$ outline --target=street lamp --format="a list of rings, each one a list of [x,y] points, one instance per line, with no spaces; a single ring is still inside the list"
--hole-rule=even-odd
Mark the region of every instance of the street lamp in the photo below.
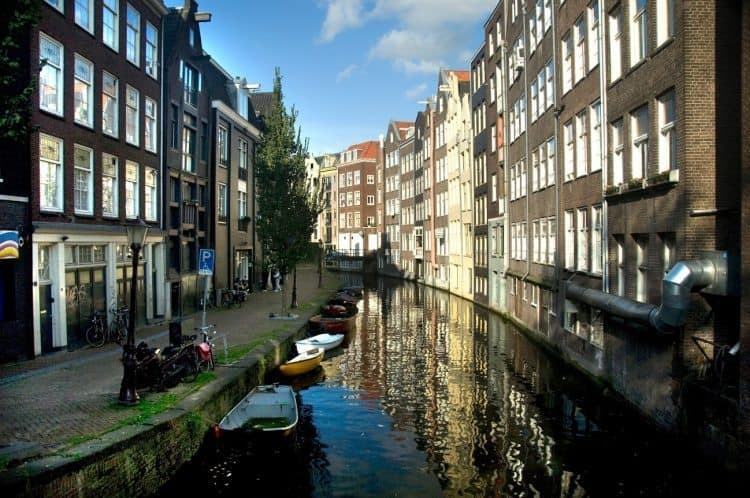
[[[118,400],[120,404],[132,406],[139,403],[139,398],[136,388],[136,371],[135,340],[134,336],[136,299],[137,273],[139,254],[144,244],[149,227],[144,221],[139,218],[126,225],[128,243],[131,249],[133,262],[130,293],[129,316],[127,339],[123,352],[123,376]]]
[[[318,278],[318,288],[322,288],[322,276],[323,258],[324,248],[322,239],[319,239],[318,242]]]

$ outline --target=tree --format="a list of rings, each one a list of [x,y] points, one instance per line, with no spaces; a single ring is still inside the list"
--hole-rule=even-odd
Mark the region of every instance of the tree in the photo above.
[[[297,111],[293,108],[288,113],[284,105],[280,70],[276,67],[271,108],[268,115],[264,117],[264,129],[258,146],[255,167],[258,212],[257,231],[264,253],[269,263],[277,267],[283,275],[296,270],[296,265],[308,255],[310,237],[321,209],[317,193],[309,192],[306,185],[305,159],[307,150],[307,140],[303,143],[300,138],[301,131],[296,130]],[[284,306],[285,290],[282,294],[282,310]]]

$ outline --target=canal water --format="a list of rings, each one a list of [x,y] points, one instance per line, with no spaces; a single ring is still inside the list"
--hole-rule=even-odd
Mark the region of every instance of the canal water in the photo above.
[[[739,496],[733,480],[684,443],[657,432],[616,400],[606,389],[593,384],[549,355],[511,326],[479,307],[441,291],[383,278],[367,286],[354,329],[340,349],[329,352],[320,369],[294,382],[301,416],[294,439],[287,441],[253,441],[241,444],[216,444],[210,436],[201,451],[159,492],[162,496],[280,496],[422,497],[453,496],[606,497],[633,496]]]

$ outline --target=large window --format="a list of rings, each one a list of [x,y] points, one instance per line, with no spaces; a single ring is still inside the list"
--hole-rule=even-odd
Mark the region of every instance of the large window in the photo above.
[[[63,211],[63,171],[62,167],[63,147],[63,141],[57,138],[47,135],[39,134],[40,146],[39,176],[40,180],[40,207],[42,210],[55,211]]]
[[[126,88],[126,113],[125,118],[126,130],[126,142],[135,145],[139,145],[139,106],[140,96],[139,91],[127,85]]]
[[[40,63],[41,69],[39,75],[39,85],[40,109],[62,116],[63,114],[63,45],[41,33],[40,34],[39,44],[40,56]]]
[[[573,130],[573,122],[569,121],[563,126],[564,154],[564,181],[568,181],[573,179],[575,174],[575,138]]]
[[[197,97],[199,89],[199,81],[200,77],[198,71],[191,66],[183,62],[181,73],[183,82],[184,94],[183,96],[184,102],[194,107],[197,106]]]
[[[642,234],[634,235],[636,246],[636,261],[637,265],[636,280],[636,300],[642,302],[647,302],[647,273],[648,269],[647,265],[648,243],[648,235]]]
[[[588,251],[589,237],[589,212],[588,208],[579,208],[577,214],[577,258],[576,267],[578,270],[589,271]]]
[[[93,214],[93,151],[89,148],[76,144],[74,147],[74,208],[76,213],[89,215]]]
[[[630,66],[632,67],[645,58],[648,48],[648,31],[647,0],[630,0],[630,10],[631,14],[630,29]]]
[[[574,79],[576,83],[585,77],[587,64],[586,63],[586,29],[584,17],[582,15],[576,22],[574,28],[575,40],[575,53],[574,57],[575,71]]]
[[[223,183],[218,183],[218,201],[217,205],[218,215],[218,222],[226,222],[228,217],[228,192],[227,185]]]
[[[130,161],[126,161],[125,194],[125,198],[126,218],[137,218],[139,214],[139,166],[137,163]]]
[[[113,76],[107,72],[103,72],[102,89],[102,129],[105,134],[118,137],[118,80]]]
[[[593,206],[591,209],[591,271],[595,273],[602,273],[602,206]]]
[[[601,116],[601,105],[599,100],[590,105],[589,110],[590,140],[590,171],[597,171],[601,169],[602,165]]]
[[[599,64],[599,0],[594,0],[588,7],[588,32],[589,36],[588,53],[588,67],[591,71],[595,66]]]
[[[648,110],[648,106],[644,105],[631,114],[632,157],[631,164],[632,168],[631,173],[631,179],[645,178],[648,164],[648,127],[649,121]]]
[[[622,41],[622,33],[621,12],[619,8],[609,13],[609,77],[611,82],[619,78],[622,72],[622,51],[621,47]]]
[[[565,255],[565,268],[572,269],[575,265],[575,238],[574,213],[571,209],[564,212],[565,218],[565,249],[564,247]]]
[[[588,137],[587,116],[586,109],[576,116],[576,176],[578,177],[586,175],[588,171],[587,151],[588,149]]]
[[[79,55],[75,53],[74,66],[74,120],[78,123],[93,128],[93,64]]]
[[[671,170],[676,168],[676,141],[675,122],[676,118],[675,97],[675,93],[673,89],[658,98],[659,144],[658,142],[659,162],[659,172]]]
[[[242,138],[238,139],[239,159],[239,168],[247,171],[248,165],[248,142]]]
[[[196,117],[188,113],[184,113],[183,118],[183,136],[182,159],[182,169],[195,174],[196,168],[195,159],[196,125]]]
[[[126,59],[137,66],[140,66],[140,13],[129,4],[128,3],[127,8],[126,47]]]
[[[611,124],[612,142],[612,185],[618,185],[623,183],[624,179],[624,164],[623,153],[624,149],[623,134],[623,119],[619,119]]]
[[[148,97],[145,97],[145,110],[144,114],[145,118],[145,149],[152,152],[158,152],[157,116],[158,109],[156,101]]]
[[[102,35],[102,41],[113,50],[118,51],[119,45],[119,19],[119,0],[103,0],[102,5],[103,24]]]
[[[158,186],[156,169],[147,166],[144,170],[144,182],[145,186],[144,191],[145,218],[150,221],[156,221],[158,218]]]
[[[158,62],[159,58],[158,51],[158,30],[150,23],[146,21],[146,41],[144,58],[145,56],[145,70],[148,75],[155,79],[158,79]]]
[[[624,238],[621,236],[615,236],[616,250],[616,291],[616,295],[625,296],[625,257]]]
[[[93,11],[93,6],[94,0],[75,0],[75,23],[87,31],[93,33],[93,24],[94,20]]]
[[[562,40],[562,53],[563,59],[562,64],[563,68],[562,87],[563,94],[570,90],[573,84],[573,47],[571,35],[569,31]]]
[[[108,154],[102,154],[102,215],[108,217],[118,217],[118,158]]]
[[[247,182],[240,180],[238,183],[238,217],[241,219],[248,217],[248,205]]]
[[[224,126],[220,125],[218,128],[217,139],[217,144],[219,156],[219,164],[225,167],[229,165],[229,134],[228,129]]]
[[[657,31],[657,46],[662,44],[670,39],[674,36],[675,6],[675,0],[657,0],[656,5]]]

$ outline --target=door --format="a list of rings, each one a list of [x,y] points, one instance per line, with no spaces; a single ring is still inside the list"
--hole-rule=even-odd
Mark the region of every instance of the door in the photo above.
[[[38,290],[39,294],[40,316],[41,353],[44,354],[53,351],[52,330],[52,305],[53,301],[51,285],[48,283],[39,285]]]

